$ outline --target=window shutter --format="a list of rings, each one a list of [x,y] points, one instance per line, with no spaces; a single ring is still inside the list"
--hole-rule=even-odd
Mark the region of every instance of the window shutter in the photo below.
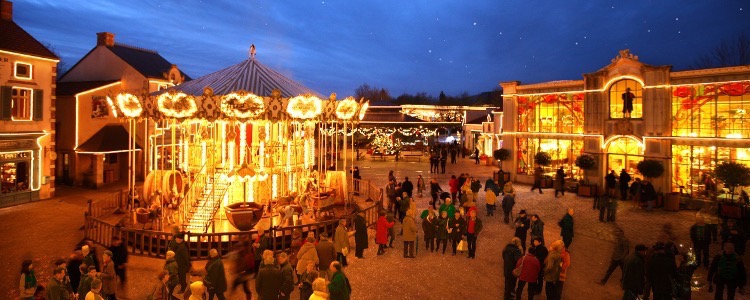
[[[8,86],[0,86],[0,120],[11,120],[11,115],[12,93],[12,87]]]
[[[38,121],[43,120],[44,107],[43,94],[43,90],[39,89],[35,89],[34,91],[33,89],[33,120]]]

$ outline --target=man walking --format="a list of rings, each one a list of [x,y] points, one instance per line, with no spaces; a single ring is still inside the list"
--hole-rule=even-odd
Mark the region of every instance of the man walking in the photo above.
[[[536,166],[534,170],[534,182],[532,186],[531,191],[533,191],[538,188],[540,194],[542,194],[542,190],[541,183],[543,175],[543,170],[540,166]]]
[[[696,261],[698,268],[702,262],[705,268],[709,266],[709,246],[711,242],[711,234],[703,216],[697,216],[695,224],[691,226],[690,231],[690,237],[693,244],[693,248],[695,251]]]
[[[415,258],[415,244],[417,233],[417,229],[416,224],[414,218],[415,210],[409,209],[406,213],[402,223],[403,236],[404,246],[404,251],[403,258]]]
[[[601,285],[605,285],[609,278],[618,266],[623,271],[624,262],[625,258],[629,253],[629,241],[624,235],[624,231],[620,228],[615,228],[616,244],[611,257],[610,264],[607,270],[603,279],[599,282]]]
[[[561,229],[561,236],[563,240],[565,248],[569,249],[571,243],[574,235],[574,229],[573,231],[574,222],[573,218],[574,210],[573,208],[568,208],[566,214],[558,223]]]
[[[627,200],[627,198],[629,187],[628,185],[631,180],[631,176],[627,173],[625,169],[622,169],[619,178],[619,185],[621,197],[621,200]]]
[[[213,300],[215,294],[219,300],[226,300],[224,293],[227,291],[227,284],[223,261],[221,259],[217,250],[212,248],[209,252],[210,258],[206,265],[206,274],[204,282],[208,290],[208,299]]]
[[[330,283],[328,285],[328,289],[330,296],[330,300],[346,300],[350,299],[351,291],[351,287],[350,283],[348,279],[343,272],[340,262],[335,261],[330,264],[329,271],[333,273]]]
[[[715,296],[714,299],[723,299],[724,290],[726,286],[727,294],[727,299],[732,300],[734,299],[736,288],[739,287],[743,290],[746,283],[746,272],[745,267],[740,257],[734,251],[734,244],[730,242],[725,244],[722,253],[715,256],[709,269],[708,279],[710,284],[716,284]]]
[[[190,269],[190,262],[189,251],[187,245],[184,241],[184,232],[181,232],[173,236],[173,240],[169,242],[168,250],[174,251],[175,255],[175,259],[177,263],[178,267],[178,271],[179,281],[181,287],[180,294],[184,293],[187,287],[187,273]]]
[[[647,248],[645,245],[640,244],[635,247],[635,252],[627,256],[624,263],[622,283],[623,295],[623,300],[635,300],[639,295],[643,293],[645,284],[645,271],[644,258],[646,254]]]
[[[114,264],[112,261],[112,252],[108,250],[105,250],[102,256],[102,261],[103,263],[101,272],[97,274],[99,278],[102,282],[102,287],[101,294],[108,300],[116,300],[115,291],[116,293],[116,276]]]
[[[121,289],[126,291],[126,268],[128,257],[128,252],[126,246],[122,242],[122,240],[116,236],[112,238],[112,244],[109,248],[113,255],[112,257],[113,263],[114,261],[115,272],[120,279]]]

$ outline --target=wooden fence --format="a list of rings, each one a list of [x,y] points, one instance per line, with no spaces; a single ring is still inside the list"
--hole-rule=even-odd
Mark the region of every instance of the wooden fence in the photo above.
[[[107,247],[111,246],[112,238],[118,236],[128,248],[131,254],[160,258],[165,256],[168,244],[174,234],[170,232],[157,231],[123,227],[102,221],[98,217],[111,212],[118,207],[123,207],[128,191],[122,191],[95,202],[89,201],[89,211],[85,218],[85,238]],[[242,241],[254,240],[257,235],[256,230],[241,232],[203,233],[187,233],[185,240],[190,250],[191,259],[207,259],[209,250],[216,249],[223,255],[229,252],[233,245]],[[326,231],[331,238],[340,219],[334,219],[315,223],[271,229],[267,232],[271,238],[271,246],[274,251],[285,251],[291,247],[292,232],[300,229],[304,234],[308,232],[314,232],[316,237]],[[372,205],[360,211],[363,215],[368,227],[372,226],[376,223],[378,216],[378,209],[382,204],[383,190],[373,186],[367,181],[359,181],[361,195],[373,200]],[[344,216],[349,227],[353,227],[355,214]]]

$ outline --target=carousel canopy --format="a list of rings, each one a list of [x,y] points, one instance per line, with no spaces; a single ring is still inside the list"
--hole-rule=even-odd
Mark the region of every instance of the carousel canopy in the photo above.
[[[276,71],[260,63],[253,57],[252,57],[240,63],[218,71],[184,83],[163,91],[157,92],[156,94],[172,91],[178,91],[189,95],[198,96],[202,95],[205,87],[210,87],[215,95],[224,95],[232,93],[236,91],[246,91],[257,95],[264,96],[271,95],[273,90],[277,89],[281,91],[281,96],[287,98],[307,94],[314,95],[318,97],[322,97],[319,93],[288,78]]]

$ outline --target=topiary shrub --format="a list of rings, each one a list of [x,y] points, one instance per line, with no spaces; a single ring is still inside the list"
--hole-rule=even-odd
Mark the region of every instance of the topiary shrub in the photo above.
[[[511,151],[507,149],[503,148],[493,151],[493,158],[499,161],[500,161],[500,169],[502,170],[503,165],[503,161],[508,159],[511,153]]]
[[[552,158],[550,154],[542,151],[535,154],[534,159],[535,164],[537,164],[543,166],[549,166],[552,162]]]
[[[593,155],[587,154],[583,154],[579,156],[578,156],[575,161],[575,165],[581,169],[582,170],[584,170],[583,174],[584,178],[584,182],[588,183],[587,178],[586,171],[595,169],[596,165],[596,160]]]
[[[647,178],[656,178],[662,176],[665,170],[663,165],[660,161],[647,159],[638,163],[637,168],[640,173]]]

